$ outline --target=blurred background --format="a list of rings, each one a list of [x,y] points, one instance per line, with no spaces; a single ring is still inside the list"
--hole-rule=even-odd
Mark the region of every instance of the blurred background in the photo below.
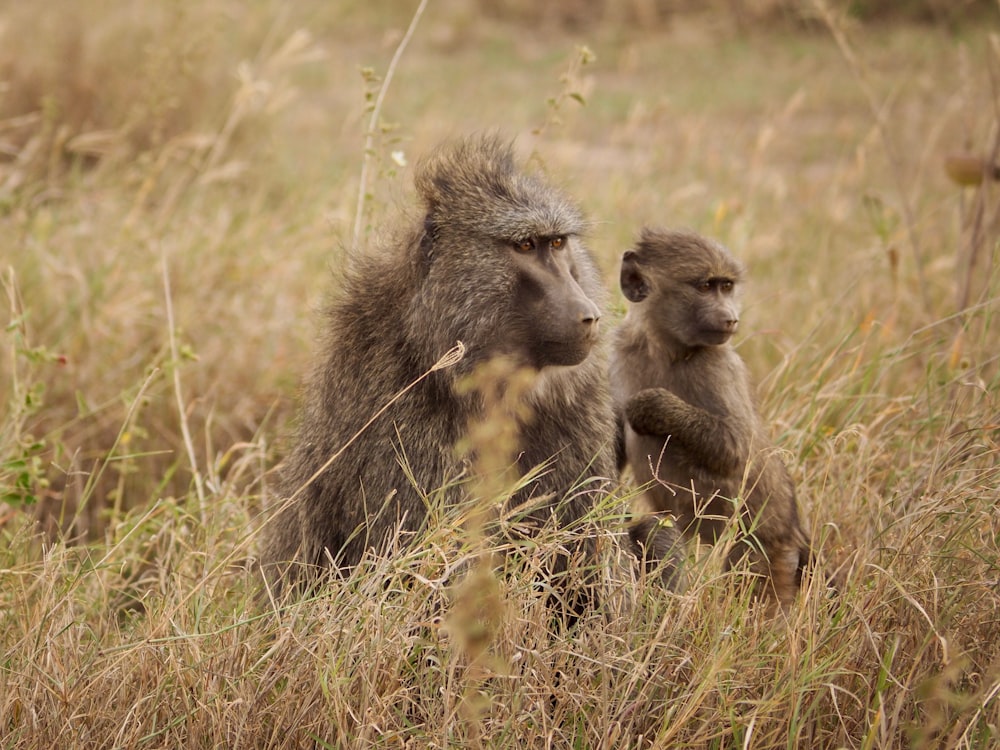
[[[749,263],[751,278],[741,350],[761,382],[762,406],[783,446],[805,463],[843,430],[859,421],[883,435],[885,451],[866,461],[866,483],[888,488],[910,460],[904,446],[918,434],[942,434],[993,413],[997,342],[989,327],[996,290],[993,266],[997,235],[998,7],[987,0],[719,0],[704,3],[681,0],[433,0],[428,2],[140,2],[52,1],[0,4],[0,346],[0,525],[29,518],[72,539],[98,538],[111,522],[160,498],[220,496],[235,487],[255,504],[283,450],[326,293],[349,248],[412,214],[411,165],[442,138],[492,128],[516,138],[520,154],[577,198],[594,225],[589,239],[620,313],[616,263],[642,224],[687,226],[719,238]],[[391,86],[381,89],[398,50]]]
[[[1000,392],[997,249],[1000,235],[1000,8],[994,0],[302,0],[0,1],[0,736],[4,747],[550,747],[996,748],[1000,718],[1000,622],[996,617],[1000,558]],[[623,313],[617,264],[644,223],[690,228],[721,240],[750,267],[737,346],[757,381],[761,412],[790,471],[823,566],[784,617],[766,618],[711,553],[695,550],[692,587],[674,596],[613,565],[608,599],[576,629],[554,634],[534,554],[461,587],[448,584],[471,550],[459,517],[432,529],[409,553],[376,558],[275,617],[261,617],[260,584],[249,571],[273,473],[286,451],[327,296],[350,253],[421,217],[412,195],[412,167],[443,138],[494,129],[515,140],[522,158],[577,199],[591,222],[588,241],[609,287],[608,332]],[[608,494],[600,539],[623,533],[618,513],[634,491],[627,483]],[[839,593],[829,592],[824,574],[838,567]]]

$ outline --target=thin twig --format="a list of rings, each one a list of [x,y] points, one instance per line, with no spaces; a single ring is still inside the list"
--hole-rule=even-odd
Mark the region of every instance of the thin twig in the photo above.
[[[179,360],[176,340],[170,283],[165,254],[161,254],[161,263],[172,365],[172,375],[175,397],[177,405],[181,432],[194,480],[199,503],[200,521],[205,523],[207,515],[205,493],[202,478],[198,467],[190,431],[188,427],[186,411],[181,386],[179,370]]]
[[[412,18],[407,30],[395,51],[378,92],[369,121],[365,140],[361,173],[352,242],[352,250],[356,250],[359,244],[369,172],[375,135],[385,97],[403,52],[408,44],[429,1],[421,0]]]
[[[987,67],[991,86],[994,113],[991,125],[992,135],[992,143],[990,151],[985,160],[984,173],[968,215],[969,233],[967,241],[967,251],[964,255],[965,267],[961,273],[957,298],[957,307],[959,311],[965,310],[971,302],[972,289],[977,277],[987,279],[992,276],[992,256],[987,256],[985,269],[979,269],[979,257],[985,243],[986,221],[988,194],[992,194],[991,178],[986,173],[1000,160],[1000,85],[996,61],[1000,59],[1000,46],[995,42],[991,50],[993,54],[990,63]],[[986,295],[987,288],[980,290],[980,299]],[[996,219],[996,212],[990,218],[995,225]],[[964,319],[960,327],[965,325]]]
[[[10,307],[8,330],[16,332],[16,335],[10,338],[10,351],[9,355],[12,393],[11,405],[20,405],[25,403],[20,380],[18,376],[17,335],[19,335],[27,348],[27,337],[23,303],[17,284],[16,274],[13,267],[8,265],[5,269],[3,284],[8,296]],[[13,427],[12,444],[16,445],[20,443],[23,414],[19,407],[10,411],[11,421]]]
[[[291,502],[329,468],[366,430],[394,404],[413,388],[434,372],[454,366],[464,358],[466,348],[463,342],[459,341],[433,365],[421,375],[398,392],[387,402],[363,425],[318,469],[287,499],[286,504]]]

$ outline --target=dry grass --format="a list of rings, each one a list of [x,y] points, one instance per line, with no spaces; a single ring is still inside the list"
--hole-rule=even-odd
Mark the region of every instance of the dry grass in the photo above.
[[[453,521],[444,521],[407,552],[371,561],[317,597],[261,616],[244,565],[310,354],[315,311],[353,235],[366,130],[379,83],[360,66],[382,75],[410,19],[406,12],[379,20],[359,3],[170,4],[169,10],[59,1],[0,9],[0,270],[5,301],[0,366],[0,747],[850,747],[994,747],[1000,740],[1000,500],[997,305],[998,185],[960,187],[947,180],[941,162],[950,151],[997,157],[1000,58],[982,25],[859,27],[831,14],[825,32],[756,29],[738,34],[716,14],[644,33],[612,27],[588,30],[586,38],[480,19],[461,1],[430,3],[395,73],[372,145],[363,234],[406,209],[410,161],[444,135],[501,126],[578,197],[596,223],[590,241],[612,286],[619,255],[643,222],[690,226],[729,243],[752,269],[743,353],[759,377],[762,406],[798,482],[805,511],[831,565],[843,564],[843,588],[835,598],[815,579],[787,618],[768,618],[749,603],[712,554],[701,555],[688,592],[673,596],[634,578],[605,539],[604,605],[567,633],[552,628],[536,572],[561,539],[545,539],[498,571],[476,566],[470,584],[449,589],[445,575],[480,553]],[[611,536],[626,487],[593,518]],[[582,42],[598,59],[579,67]]]

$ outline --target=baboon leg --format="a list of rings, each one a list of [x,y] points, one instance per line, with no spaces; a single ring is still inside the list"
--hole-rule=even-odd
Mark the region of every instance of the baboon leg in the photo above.
[[[634,553],[643,563],[647,573],[659,575],[662,582],[668,590],[677,591],[681,588],[683,569],[683,555],[684,539],[670,514],[647,514],[633,523],[628,530]]]
[[[745,565],[748,572],[754,576],[754,592],[761,598],[773,599],[782,609],[786,609],[792,605],[799,590],[803,568],[807,561],[803,559],[803,551],[801,546],[787,541],[773,542],[762,545],[756,540],[743,539],[735,542],[727,557],[725,570],[731,570]]]
[[[789,544],[783,544],[767,550],[767,557],[769,568],[770,590],[782,607],[787,609],[793,603],[799,588],[802,565],[800,550],[797,546]]]

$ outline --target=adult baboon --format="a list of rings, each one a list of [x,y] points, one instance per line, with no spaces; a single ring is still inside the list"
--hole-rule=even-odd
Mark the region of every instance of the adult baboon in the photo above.
[[[681,529],[710,543],[717,540],[738,507],[739,534],[727,558],[728,568],[747,555],[753,572],[769,576],[774,595],[785,606],[795,597],[809,552],[809,541],[800,524],[793,482],[767,436],[756,409],[747,367],[729,342],[739,323],[739,286],[745,270],[721,245],[693,233],[644,229],[635,248],[624,253],[621,266],[621,288],[631,305],[618,331],[613,351],[612,386],[616,404],[625,413],[625,453],[638,483],[648,486],[645,496],[654,511],[672,513]],[[642,534],[649,534],[649,522],[637,525]]]
[[[585,515],[604,479],[613,475],[613,426],[604,354],[595,350],[604,295],[596,268],[580,237],[586,227],[580,212],[563,194],[539,177],[517,169],[511,146],[493,135],[464,139],[441,148],[418,166],[414,183],[423,206],[419,217],[382,246],[354,258],[328,311],[323,352],[306,389],[298,439],[281,475],[279,496],[284,508],[269,525],[262,562],[272,591],[287,581],[309,581],[325,568],[352,566],[370,549],[381,550],[396,528],[416,532],[427,518],[427,496],[442,487],[448,504],[465,497],[462,479],[466,466],[455,447],[483,412],[482,398],[455,386],[478,365],[499,356],[539,373],[518,411],[516,468],[523,473],[546,462],[545,467],[512,502],[540,498],[540,507],[529,520],[542,524],[553,515],[564,525]],[[457,365],[425,374],[460,340],[466,355]],[[351,439],[377,412],[413,383],[411,387],[351,443]]]

